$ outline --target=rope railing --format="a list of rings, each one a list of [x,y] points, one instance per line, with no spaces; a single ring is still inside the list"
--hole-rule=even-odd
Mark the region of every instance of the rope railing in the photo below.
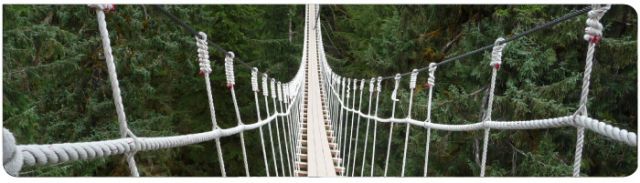
[[[270,176],[266,143],[270,144],[276,176],[279,176],[274,146],[285,146],[287,164],[283,163],[282,150],[279,148],[280,158],[280,170],[282,170],[282,176],[286,176],[284,166],[288,167],[289,176],[293,175],[291,159],[297,152],[294,148],[289,149],[288,145],[293,144],[293,127],[298,126],[300,122],[298,113],[302,102],[304,78],[306,64],[302,62],[294,78],[288,82],[277,81],[264,73],[263,84],[264,104],[268,117],[262,119],[260,112],[260,102],[257,96],[259,89],[257,78],[259,74],[257,68],[252,68],[251,84],[254,95],[258,121],[246,125],[242,120],[238,105],[234,88],[236,82],[234,74],[234,56],[233,52],[225,52],[225,71],[228,87],[232,96],[237,122],[235,127],[223,129],[218,126],[209,76],[212,72],[209,58],[208,45],[212,44],[220,50],[224,50],[218,45],[207,39],[207,35],[202,32],[197,32],[183,21],[178,19],[158,6],[156,8],[186,29],[195,37],[196,41],[200,75],[204,78],[212,123],[212,131],[164,137],[139,137],[133,134],[127,126],[114,60],[111,49],[104,13],[115,10],[115,6],[106,4],[88,5],[96,9],[99,28],[102,39],[107,64],[122,138],[118,139],[84,142],[48,144],[16,144],[14,135],[7,129],[3,129],[3,166],[10,175],[18,176],[22,168],[26,166],[38,166],[84,160],[89,160],[109,156],[125,154],[132,176],[140,176],[134,158],[135,152],[179,147],[214,140],[216,144],[216,148],[221,175],[226,176],[223,154],[220,139],[224,137],[239,135],[241,139],[241,143],[245,175],[250,177],[243,132],[258,129],[266,171],[266,176]],[[272,138],[271,124],[275,120],[277,141]],[[265,140],[262,129],[266,125],[269,130],[269,141]],[[269,110],[268,96],[272,96],[273,111]],[[271,94],[267,89],[267,79],[271,79]],[[282,129],[278,125],[278,121],[282,121]],[[303,54],[303,61],[307,55]],[[274,89],[276,82],[279,84]]]
[[[339,147],[347,152],[348,158],[350,151],[357,151],[358,141],[353,142],[348,133],[354,131],[353,116],[357,116],[358,119],[363,118],[374,123],[372,148],[371,152],[371,176],[374,176],[374,166],[376,151],[376,128],[378,123],[389,124],[390,128],[388,135],[386,154],[382,176],[387,176],[394,125],[406,124],[405,138],[400,176],[404,176],[404,172],[406,164],[406,154],[409,132],[411,126],[421,127],[427,130],[427,136],[425,152],[424,177],[427,173],[431,129],[446,131],[484,131],[481,166],[479,176],[485,176],[490,129],[507,130],[523,130],[544,129],[566,127],[578,127],[578,134],[573,176],[579,176],[582,146],[584,133],[582,129],[587,129],[600,135],[631,146],[637,146],[637,134],[586,116],[586,102],[588,94],[593,55],[596,43],[601,40],[602,26],[598,21],[610,7],[595,5],[589,8],[574,12],[525,32],[507,39],[499,38],[490,46],[486,46],[468,53],[473,54],[493,48],[490,65],[492,69],[488,102],[483,117],[482,121],[473,123],[436,123],[431,120],[431,106],[435,83],[435,73],[437,66],[448,62],[432,63],[427,67],[411,71],[409,103],[407,116],[403,118],[395,118],[395,111],[398,94],[399,81],[409,73],[399,74],[394,75],[395,83],[391,96],[391,117],[383,118],[378,115],[380,87],[379,82],[390,77],[378,77],[378,86],[369,85],[369,98],[373,98],[373,90],[376,90],[376,100],[373,115],[370,109],[363,113],[359,105],[354,105],[357,95],[355,87],[351,90],[351,81],[357,82],[359,79],[343,77],[333,72],[324,55],[324,50],[320,54],[324,57],[320,59],[325,80],[333,82],[325,85],[327,91],[334,107],[330,115],[336,123],[338,134],[342,135],[344,140],[338,140]],[[522,121],[492,121],[491,114],[496,78],[502,62],[502,52],[507,43],[525,35],[554,25],[588,11],[588,17],[585,38],[589,43],[579,109],[575,114],[565,116],[543,119],[537,119]],[[424,70],[429,71],[426,87],[428,88],[427,115],[426,120],[416,120],[411,117],[411,109],[417,73]],[[367,157],[368,131],[368,125],[364,143],[363,157]],[[363,158],[360,175],[363,176],[365,165],[367,160]],[[355,164],[347,164],[347,171],[355,168]],[[355,132],[359,131],[359,122],[355,123]],[[344,174],[344,176],[355,176],[352,170],[351,174]],[[352,120],[347,120],[350,115]],[[354,160],[358,157],[350,157]]]
[[[506,39],[498,38],[493,44],[438,63],[431,63],[428,67],[416,69],[410,72],[408,113],[402,118],[395,117],[396,112],[400,82],[407,73],[394,75],[395,85],[390,98],[392,102],[391,116],[387,118],[379,116],[382,87],[381,81],[390,77],[375,77],[368,80],[343,77],[333,71],[327,61],[322,40],[319,10],[315,11],[315,21],[310,24],[308,7],[305,16],[305,33],[300,67],[293,79],[288,82],[281,82],[262,73],[262,85],[263,105],[260,101],[259,70],[251,66],[251,91],[254,95],[257,118],[256,122],[248,124],[243,122],[236,98],[234,68],[234,60],[243,63],[231,52],[208,40],[205,33],[196,31],[187,24],[158,6],[154,6],[165,15],[192,34],[196,40],[200,74],[204,78],[212,126],[212,131],[181,135],[161,137],[138,137],[128,128],[109,39],[105,18],[105,12],[112,11],[114,6],[104,5],[90,5],[96,9],[99,28],[103,44],[120,130],[121,138],[87,142],[45,144],[17,144],[14,136],[7,128],[3,129],[3,166],[10,175],[17,176],[23,167],[56,164],[124,154],[132,176],[139,176],[138,169],[134,158],[135,152],[172,148],[210,141],[215,141],[221,175],[226,176],[224,159],[220,138],[238,135],[240,138],[245,176],[250,176],[244,133],[258,128],[262,156],[267,176],[297,176],[301,168],[296,162],[300,162],[300,130],[302,126],[307,59],[318,59],[323,100],[328,103],[322,110],[327,111],[336,145],[336,167],[345,167],[338,175],[355,177],[360,163],[360,176],[364,176],[367,157],[370,153],[370,176],[376,175],[374,169],[375,155],[381,153],[376,151],[377,129],[379,124],[389,124],[383,176],[387,176],[391,152],[394,125],[406,125],[402,159],[401,176],[405,175],[407,152],[411,127],[425,128],[427,136],[425,146],[424,177],[428,172],[431,129],[445,131],[484,131],[482,154],[479,176],[485,176],[490,129],[505,130],[526,130],[571,127],[578,128],[573,170],[573,176],[579,176],[585,129],[630,146],[637,146],[637,134],[587,116],[586,102],[588,98],[589,84],[595,47],[602,38],[602,25],[598,22],[610,7],[597,5],[570,13],[557,19]],[[551,118],[520,121],[492,121],[491,116],[496,79],[502,61],[502,52],[508,42],[577,16],[588,11],[587,27],[584,38],[589,41],[579,108],[575,114]],[[492,71],[488,101],[482,121],[473,123],[437,123],[432,121],[432,99],[435,86],[435,72],[438,65],[493,48],[490,64]],[[237,126],[224,129],[218,126],[210,82],[211,70],[208,48],[209,43],[225,54],[225,74],[233,103]],[[412,119],[412,111],[414,92],[419,72],[428,70],[427,89],[428,87],[427,116],[425,120]],[[318,58],[308,58],[309,34],[315,34]],[[366,127],[363,148],[359,150],[360,126]],[[368,149],[370,125],[373,124],[371,150]],[[362,101],[368,97],[367,109],[363,109]],[[261,104],[266,112],[266,118],[262,119]],[[263,134],[263,127],[267,127],[267,132]],[[367,80],[369,89],[365,91]],[[366,121],[366,125],[359,124]]]

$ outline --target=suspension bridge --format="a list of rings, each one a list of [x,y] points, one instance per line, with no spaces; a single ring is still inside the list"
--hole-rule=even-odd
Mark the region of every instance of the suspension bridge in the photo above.
[[[304,43],[300,67],[292,80],[285,82],[277,81],[253,66],[250,81],[254,98],[258,121],[251,123],[244,122],[236,101],[234,61],[242,63],[233,53],[208,40],[205,33],[196,31],[160,6],[155,7],[184,28],[195,37],[200,70],[206,89],[210,111],[212,131],[165,137],[139,137],[128,127],[124,105],[121,95],[105,14],[114,9],[114,5],[104,4],[88,5],[95,10],[111,85],[113,99],[117,113],[121,138],[98,141],[49,144],[18,144],[10,130],[3,128],[3,166],[10,175],[18,176],[23,167],[53,165],[73,161],[85,161],[108,156],[125,155],[132,176],[140,176],[135,160],[136,152],[173,148],[211,141],[215,142],[221,175],[225,176],[224,148],[220,143],[225,137],[240,136],[243,158],[242,165],[246,176],[344,176],[365,175],[374,176],[374,159],[381,158],[385,160],[383,176],[387,176],[389,161],[395,161],[397,157],[390,158],[392,130],[387,138],[387,147],[377,147],[375,142],[386,139],[376,135],[378,126],[392,129],[394,125],[404,125],[406,129],[403,150],[401,177],[405,175],[407,145],[411,128],[427,130],[424,162],[411,162],[423,164],[425,178],[429,169],[430,130],[451,131],[484,131],[482,157],[479,175],[485,177],[490,130],[525,130],[555,128],[577,128],[577,134],[573,170],[573,176],[579,176],[585,131],[597,134],[603,138],[637,147],[637,134],[587,116],[587,102],[589,95],[589,83],[596,46],[602,38],[603,26],[599,21],[609,9],[610,5],[595,5],[566,15],[509,38],[497,38],[496,42],[480,48],[410,72],[390,76],[365,79],[347,78],[333,72],[326,59],[320,24],[319,5],[307,5],[305,10]],[[502,51],[507,43],[531,33],[560,23],[585,13],[588,17],[584,37],[588,47],[578,109],[574,114],[522,121],[493,121],[491,117],[496,77],[502,63]],[[491,61],[487,68],[492,70],[488,101],[485,111],[485,118],[476,123],[450,124],[431,120],[431,103],[436,84],[435,75],[436,67],[491,48]],[[225,78],[234,104],[237,126],[225,129],[218,127],[210,83],[211,71],[209,56],[209,43],[225,54]],[[411,115],[416,80],[421,72],[426,72],[428,93],[427,119],[414,119]],[[407,116],[395,116],[398,98],[397,94],[401,79],[409,79],[410,96]],[[246,146],[260,146],[266,175],[250,175],[249,168],[263,168],[251,165],[247,160]],[[393,81],[391,117],[386,118],[378,115],[380,100],[388,100],[390,96],[381,96],[383,79]],[[244,143],[244,133],[259,133],[260,143]],[[365,130],[364,143],[358,144],[359,130]],[[363,172],[367,161],[372,162],[370,172]],[[381,149],[386,150],[385,157],[374,156]],[[362,109],[363,98],[369,104],[367,109]],[[261,114],[261,108],[266,109],[266,114]],[[358,170],[356,164],[362,164]]]

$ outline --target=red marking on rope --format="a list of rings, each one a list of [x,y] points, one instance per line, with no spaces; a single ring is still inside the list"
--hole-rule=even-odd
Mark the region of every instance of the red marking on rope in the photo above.
[[[500,68],[500,64],[495,64],[494,66],[498,71]]]
[[[591,43],[598,44],[602,38],[600,37],[602,36],[592,36],[590,40],[588,41]]]
[[[430,85],[432,84],[429,84],[428,82],[424,84],[423,87],[428,89],[429,88],[433,87]]]
[[[228,83],[227,86],[227,88],[231,90],[232,89],[234,88],[234,84],[232,84]]]
[[[111,7],[106,9],[105,12],[105,13],[114,12],[116,11],[116,5],[114,4],[113,3]]]
[[[201,70],[198,72],[198,76],[199,75],[203,77],[205,76],[205,72]]]

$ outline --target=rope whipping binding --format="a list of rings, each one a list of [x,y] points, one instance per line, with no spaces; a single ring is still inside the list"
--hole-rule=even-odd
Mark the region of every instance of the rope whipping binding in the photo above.
[[[598,134],[626,144],[632,146],[637,146],[637,138],[636,133],[622,129],[583,115],[573,115],[542,119],[538,119],[523,121],[494,121],[490,119],[490,114],[491,107],[487,108],[486,114],[482,121],[473,123],[461,124],[452,124],[436,123],[431,120],[431,105],[428,103],[428,118],[423,121],[416,120],[409,117],[405,118],[395,118],[392,111],[392,117],[388,118],[382,118],[377,114],[371,115],[370,112],[365,113],[353,106],[349,106],[350,93],[348,88],[346,95],[342,92],[337,92],[334,86],[340,88],[340,85],[327,85],[330,97],[336,98],[335,105],[342,111],[348,115],[349,113],[377,122],[373,124],[382,123],[405,123],[424,128],[428,130],[433,129],[447,131],[469,131],[484,130],[488,133],[487,129],[514,130],[545,129],[571,126],[576,127],[582,127]],[[490,47],[496,49],[492,54],[492,61],[490,64],[493,70],[498,71],[501,64],[501,54],[500,50],[504,48],[505,43],[523,36],[496,40]],[[426,85],[431,91],[435,83],[435,70],[439,64],[433,63],[428,67],[430,72]],[[326,59],[322,59],[326,71],[331,72],[325,75],[341,78],[339,74],[333,72]],[[574,17],[582,13],[574,12],[570,14],[562,17],[562,21],[566,20],[570,17]],[[599,38],[589,37],[590,44],[594,44]],[[425,159],[425,177],[427,174],[428,159]],[[392,95],[392,101],[397,100],[397,89],[394,88],[396,95]],[[547,26],[555,25],[561,21],[553,21],[555,22],[544,24]],[[373,162],[372,164],[371,175],[374,175]],[[425,152],[426,157],[428,157],[428,147]],[[527,30],[527,34],[533,32]],[[544,28],[537,27],[537,30]],[[485,138],[487,143],[489,138]],[[587,28],[587,32],[591,31]],[[588,82],[588,79],[583,80]],[[494,100],[491,97],[490,101]],[[427,140],[427,147],[429,143]]]
[[[139,175],[133,157],[136,152],[179,147],[214,140],[218,143],[219,138],[230,136],[258,128],[270,123],[278,118],[287,118],[291,116],[294,105],[290,105],[280,112],[275,112],[264,119],[260,119],[256,122],[251,124],[239,124],[235,127],[224,129],[218,127],[213,106],[209,77],[211,70],[208,52],[208,42],[204,33],[195,34],[200,74],[205,78],[211,113],[212,131],[181,135],[162,137],[137,137],[128,129],[120,92],[108,35],[104,13],[116,10],[114,5],[88,5],[96,9],[107,64],[110,71],[110,78],[119,121],[122,138],[109,140],[86,142],[47,144],[30,144],[22,145],[16,144],[13,134],[7,128],[3,129],[3,165],[10,175],[18,176],[21,169],[26,166],[38,166],[82,160],[89,160],[102,157],[125,154],[133,177]],[[300,72],[304,72],[305,65],[301,64],[296,77],[285,84],[290,88],[291,103],[296,103],[296,107],[301,103],[302,79]],[[218,155],[222,173],[225,177],[224,165],[220,146],[217,146]]]

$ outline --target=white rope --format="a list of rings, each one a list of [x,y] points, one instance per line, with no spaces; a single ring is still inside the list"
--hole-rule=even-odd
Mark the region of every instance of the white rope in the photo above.
[[[275,113],[267,118],[251,124],[239,125],[231,128],[223,129],[216,129],[211,131],[191,134],[163,137],[137,137],[139,143],[138,147],[132,142],[136,140],[132,137],[126,138],[89,142],[66,143],[54,144],[33,144],[12,146],[11,143],[4,143],[2,148],[8,150],[15,149],[17,153],[6,162],[11,162],[22,159],[24,166],[44,165],[61,163],[80,160],[88,160],[102,157],[128,153],[136,151],[146,151],[171,148],[194,144],[221,138],[222,137],[232,136],[244,131],[253,130],[270,123],[278,117],[287,116],[291,111],[291,106],[286,113]],[[3,132],[4,139],[13,138],[11,133]],[[14,166],[18,171],[21,167]]]
[[[370,119],[367,119],[367,122],[365,136],[363,152],[363,156],[361,168],[361,172],[360,176],[363,177],[364,175],[364,171],[367,154],[368,138],[370,122],[371,122]],[[371,78],[369,84],[369,97],[368,110],[367,114],[371,114],[371,110],[372,98],[374,90],[374,86],[375,78]]]
[[[631,146],[637,146],[636,133],[625,130],[585,116],[575,116],[573,115],[560,117],[522,121],[484,121],[473,123],[463,124],[451,122],[444,124],[431,122],[427,123],[409,118],[383,118],[377,117],[377,114],[371,115],[365,114],[360,111],[347,107],[342,100],[338,100],[339,105],[343,110],[357,114],[361,117],[366,118],[383,123],[410,123],[411,125],[426,128],[431,128],[444,131],[473,131],[487,128],[505,130],[545,129],[569,126],[575,126],[584,127],[594,132],[612,139],[618,141],[625,143]]]
[[[503,49],[506,45],[506,43],[501,43],[505,40],[501,37],[496,40],[493,48],[491,60],[490,65],[492,68],[492,73],[487,107],[483,124],[491,120],[493,100],[494,96],[496,78],[498,69],[499,69],[502,62],[502,57],[501,59]],[[485,128],[484,132],[483,145],[482,157],[481,164],[480,177],[484,177],[486,168],[486,160],[488,148],[490,128]]]
[[[352,166],[351,171],[352,169],[351,176],[354,176],[356,166],[358,143],[359,136],[360,122],[361,118],[359,117],[358,116],[357,120],[355,137],[353,157]],[[360,111],[362,107],[362,97],[364,89],[365,79],[362,79],[360,83],[360,93],[358,106],[358,110]]]
[[[233,87],[235,84],[235,79],[233,66],[233,62],[235,55],[233,52],[230,51],[225,53],[225,73],[227,81],[227,87]]]
[[[292,164],[291,162],[288,144],[289,144],[287,132],[285,125],[286,123],[286,118],[282,118],[280,122],[282,123],[283,138],[285,147],[285,153],[288,167],[287,165],[287,167],[290,173],[291,176],[293,172],[291,168]],[[276,86],[277,86],[276,90],[277,90],[278,97],[279,107],[281,111],[283,110],[283,106],[282,99],[283,101],[282,83],[279,81],[278,81]]]
[[[14,136],[10,131],[3,127],[3,166],[5,170],[9,175],[17,177],[23,165],[23,160],[22,153],[20,148],[16,146],[16,142]]]
[[[272,155],[273,163],[276,176],[279,176],[277,164],[276,156],[273,138],[271,124],[270,122],[268,125],[268,128],[270,143]],[[268,78],[267,74],[263,74],[262,82],[263,90],[263,94],[265,102],[266,112],[267,110],[267,115],[270,115],[269,102],[269,100],[267,98],[269,94],[268,86],[267,82]],[[272,92],[273,94],[273,89]]]
[[[433,89],[435,86],[435,72],[437,68],[437,64],[433,62],[429,64],[427,86],[429,89],[428,97],[427,110],[427,118],[425,122],[427,123],[431,123],[431,115],[432,103]],[[427,132],[426,142],[425,153],[424,174],[423,176],[427,178],[428,172],[429,152],[430,148],[431,132],[431,128],[428,127],[426,128]]]
[[[394,124],[392,121],[390,124],[388,139],[387,151],[386,156],[384,172],[384,177],[388,176],[387,175],[389,158],[390,154],[392,140],[393,134],[393,128]],[[392,108],[392,113],[391,117],[394,118],[395,114],[396,104],[399,100],[397,97],[397,91],[399,87],[399,83],[401,78],[401,76],[398,72],[395,77],[395,84],[391,99],[392,98],[393,101]]]
[[[88,6],[95,8],[100,34],[102,41],[103,45],[103,49],[108,70],[112,91],[113,98],[116,109],[120,130],[120,134],[122,138],[126,138],[128,134],[134,135],[133,134],[128,127],[119,85],[114,59],[111,48],[109,35],[106,23],[105,16],[105,10],[110,10],[114,8],[114,5],[102,4],[93,4]],[[135,177],[139,177],[139,173],[136,165],[134,156],[136,151],[131,152],[126,154],[127,160],[131,174]]]
[[[256,112],[258,120],[262,120],[259,104],[258,91],[259,91],[258,84],[258,69],[255,67],[252,68],[251,76],[252,90],[254,93],[254,97],[256,109]],[[261,126],[259,129],[260,140],[262,151],[264,161],[266,176],[268,177],[270,176],[269,169],[267,154],[265,146],[263,130]]]
[[[377,131],[377,123],[376,119],[372,119],[374,120],[373,139],[372,148],[371,167],[370,172],[371,172],[370,176],[372,176],[374,175],[375,155]],[[377,116],[378,114],[379,102],[379,96],[381,92],[381,85],[382,77],[379,76],[377,79],[376,96],[376,103],[374,112],[374,116]],[[345,107],[343,106],[341,105],[341,107]],[[341,104],[341,101],[337,101],[340,102]],[[370,119],[372,118],[367,118]]]
[[[198,55],[198,59],[200,70],[199,74],[203,75],[206,74],[210,74],[212,71],[210,64],[208,48],[207,35],[203,32],[199,32],[198,35],[200,36],[194,36],[196,40],[196,44],[198,48],[197,51]]]
[[[278,123],[278,119],[276,117],[275,121],[276,137],[278,145],[278,153],[280,158],[281,172],[283,176],[286,176],[285,171],[285,166],[283,158],[282,149],[282,145],[280,135],[280,128]],[[276,99],[277,96],[275,83],[276,83],[274,78],[271,78],[270,86],[272,94],[271,96],[272,98],[273,109],[277,112],[278,108],[277,106]]]
[[[343,123],[344,125],[342,128],[342,135],[341,133],[342,139],[342,147],[341,152],[343,159],[344,160],[340,163],[346,168],[344,169],[348,171],[348,167],[343,165],[346,160],[347,160],[348,156],[346,156],[348,151],[347,146],[347,139],[348,129],[348,121],[347,123],[349,113],[346,112],[349,112],[345,110]],[[351,96],[351,78],[347,78],[347,82],[345,84],[346,89],[345,91],[345,95],[348,107]],[[352,109],[353,107],[353,101],[352,104]]]
[[[348,177],[348,173],[354,168],[351,165],[351,159],[352,161],[351,155],[353,151],[352,150],[353,135],[355,114],[351,113],[351,119],[350,123],[351,125],[349,129],[349,135],[347,147],[346,162],[347,164],[346,169],[347,175]],[[354,108],[355,110],[356,105],[355,100],[356,102],[356,94],[358,89],[357,84],[358,80],[356,79],[352,79],[353,83],[353,91],[352,108]]]
[[[408,111],[407,118],[411,118],[412,107],[414,91],[416,84],[417,79],[418,71],[417,69],[413,69],[411,73],[410,82],[410,94]],[[410,124],[407,123],[406,127],[405,140],[403,154],[402,166],[401,173],[401,177],[405,177],[404,176],[406,161],[406,157],[410,132]]]
[[[576,115],[587,116],[587,106],[589,89],[590,79],[592,68],[592,64],[595,52],[595,48],[601,39],[602,35],[603,26],[599,21],[610,8],[610,5],[600,6],[602,5],[592,5],[592,10],[588,12],[588,18],[586,21],[587,27],[585,28],[585,32],[584,39],[589,42],[587,54],[586,58],[585,71],[583,75],[583,82],[581,95],[580,100],[579,108]],[[580,171],[582,155],[582,152],[584,144],[584,127],[578,127],[577,129],[576,148],[574,156],[573,173],[573,177],[580,177]]]
[[[225,73],[227,81],[227,86],[229,89],[231,93],[237,121],[239,126],[243,124],[240,113],[236,97],[234,85],[235,85],[234,67],[233,63],[234,57],[234,53],[230,51],[225,54]],[[239,133],[240,138],[244,167],[245,171],[245,175],[248,177],[250,176],[248,163],[247,160],[246,150],[243,131]]]

